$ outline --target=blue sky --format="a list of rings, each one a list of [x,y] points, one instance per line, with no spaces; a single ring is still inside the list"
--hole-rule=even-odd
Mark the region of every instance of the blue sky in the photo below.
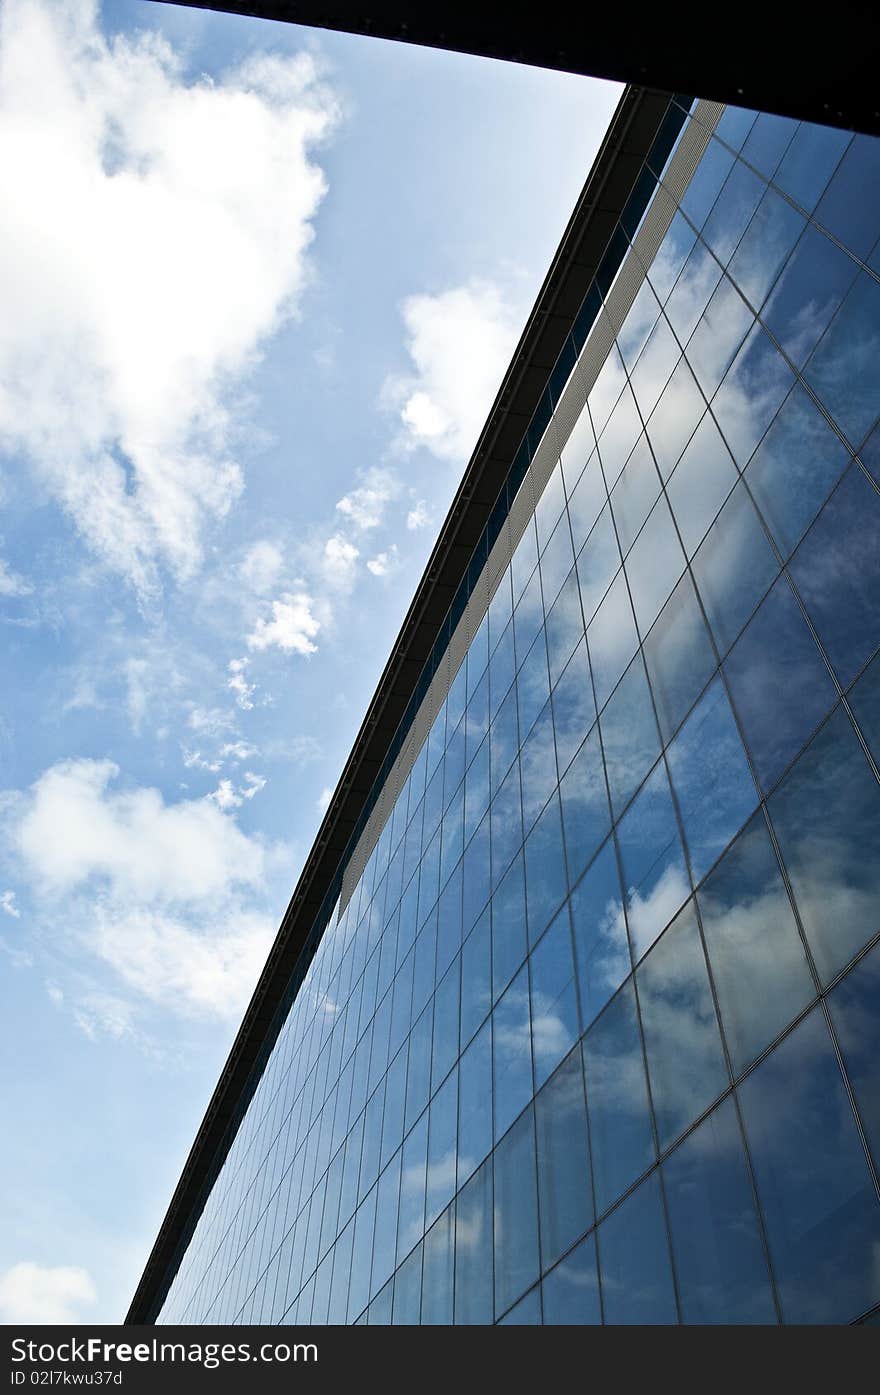
[[[124,1313],[256,978],[479,429],[619,95],[618,86],[477,59],[133,0],[6,0],[0,20],[0,181],[16,192],[0,226],[0,534],[0,1010],[6,1147],[0,1152],[0,1321],[118,1321]]]

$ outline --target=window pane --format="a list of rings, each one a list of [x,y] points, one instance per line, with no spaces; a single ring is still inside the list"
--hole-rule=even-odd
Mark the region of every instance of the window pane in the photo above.
[[[491,1009],[491,950],[490,915],[488,909],[480,919],[463,946],[462,955],[461,1010],[460,1038],[462,1047],[466,1045]]]
[[[791,371],[762,327],[757,323],[750,332],[732,364],[712,403],[714,414],[734,458],[740,467],[744,467],[792,386],[793,378]]]
[[[675,1151],[663,1166],[663,1172],[683,1323],[773,1323],[777,1320],[734,1100],[728,1098]]]
[[[546,624],[546,635],[551,685],[555,683],[568,662],[576,646],[584,634],[584,624],[576,572],[573,568],[567,581],[548,614]]]
[[[816,994],[788,896],[763,817],[759,811],[703,884],[698,897],[707,947],[733,1070],[739,1075]]]
[[[572,882],[576,880],[610,828],[610,817],[598,725],[587,739],[562,780],[560,788],[569,876]]]
[[[630,959],[614,842],[609,839],[570,898],[582,1023],[587,1027],[595,1018],[630,971]]]
[[[757,311],[760,307],[775,279],[805,226],[803,217],[772,190],[767,190],[730,263],[729,274]]]
[[[647,431],[663,480],[668,479],[705,410],[705,400],[700,392],[686,359],[682,357],[647,425]]]
[[[592,1233],[544,1278],[542,1285],[543,1315],[545,1325],[601,1325],[601,1314],[596,1257],[595,1237]]]
[[[738,731],[721,681],[718,677],[712,683],[668,749],[670,775],[678,800],[691,859],[692,874],[696,884],[700,880],[755,807],[758,797]]]
[[[418,1325],[420,1320],[421,1291],[422,1248],[420,1244],[397,1272],[395,1276],[392,1321],[393,1325]]]
[[[436,1090],[441,1081],[445,1078],[458,1055],[459,1027],[460,962],[457,957],[454,963],[438,985],[435,996],[432,1060],[432,1090]]]
[[[493,1317],[492,1159],[488,1159],[456,1198],[455,1217],[455,1324],[490,1324]]]
[[[728,369],[754,320],[754,313],[744,300],[728,277],[723,275],[687,345],[686,356],[695,376],[707,399],[711,399]]]
[[[520,735],[522,740],[526,737],[538,715],[544,706],[550,694],[549,674],[544,633],[542,630],[523,662],[517,677],[517,691]]]
[[[541,1325],[542,1319],[541,1299],[540,1288],[536,1287],[524,1297],[508,1312],[499,1320],[498,1325]]]
[[[661,317],[651,334],[643,351],[633,371],[632,386],[643,418],[647,419],[652,411],[680,356],[680,349],[666,319]],[[613,480],[610,476],[608,481],[610,489]]]
[[[613,812],[619,816],[659,754],[660,744],[656,721],[642,658],[637,654],[599,718]]]
[[[876,192],[880,184],[880,146],[875,138],[858,133],[848,148],[815,211],[815,218],[848,248],[864,259],[880,234],[880,210]]]
[[[880,790],[844,711],[839,707],[772,797],[768,805],[808,940],[822,981],[827,981],[847,963],[876,931],[880,920]]]
[[[564,513],[541,557],[540,563],[545,609],[549,609],[574,565],[571,535],[567,515]]]
[[[597,1230],[605,1324],[676,1324],[677,1314],[665,1221],[663,1215],[658,1173],[654,1172]]]
[[[692,556],[737,480],[737,475],[730,455],[711,414],[707,412],[685,450],[681,460],[668,482],[669,499],[688,559]]]
[[[676,211],[669,229],[649,269],[649,278],[661,302],[668,296],[694,244],[696,236],[690,225],[680,213]]]
[[[880,499],[857,466],[852,466],[795,553],[790,570],[841,684],[846,687],[880,642]]]
[[[527,834],[556,787],[557,777],[552,708],[548,702],[523,745],[520,757],[524,827]]]
[[[516,859],[492,898],[492,953],[493,997],[497,998],[509,982],[513,974],[525,958],[527,946],[525,894],[522,855]]]
[[[837,692],[785,576],[776,582],[724,663],[732,695],[758,777],[765,790],[771,788],[836,700]]]
[[[495,1311],[503,1312],[527,1289],[535,1282],[539,1274],[536,1164],[533,1111],[530,1107],[500,1143],[494,1155]]]
[[[797,545],[849,461],[849,453],[802,388],[797,384],[748,465],[746,480],[783,556],[787,557]]]
[[[432,1100],[429,1115],[425,1224],[429,1226],[454,1194],[456,1179],[458,1105],[458,1084],[457,1071],[453,1070]]]
[[[876,1069],[880,1047],[880,948],[875,947],[857,963],[829,998],[831,1015],[862,1123],[876,1166],[880,1165],[880,1072]]]
[[[570,495],[568,509],[575,554],[580,552],[605,505],[607,496],[599,460],[598,453],[594,454]],[[563,469],[565,465],[567,446],[563,450]],[[569,446],[577,431],[577,426],[569,440]]]
[[[596,1207],[599,1214],[603,1213],[655,1159],[641,1039],[637,1020],[633,986],[630,982],[619,992],[584,1038],[583,1049]]]
[[[661,761],[620,822],[618,832],[628,921],[634,961],[640,959],[690,894],[690,886],[685,867],[684,857],[665,767]]]
[[[728,261],[749,221],[766,187],[763,181],[750,169],[736,160],[703,231],[703,237],[723,264]]]
[[[494,1135],[496,1140],[501,1137],[533,1095],[529,988],[527,968],[525,964],[496,1006],[493,1018]]]
[[[611,497],[611,505],[622,551],[625,556],[647,517],[660,491],[660,482],[654,460],[647,442],[647,437],[643,434],[613,490]]]
[[[809,212],[813,210],[851,139],[850,132],[811,123],[802,123],[798,128],[774,177],[774,182]]]
[[[441,1216],[425,1237],[423,1251],[422,1300],[421,1325],[451,1325],[453,1318],[454,1249],[453,1242],[455,1208],[453,1203]]]
[[[598,441],[598,447],[608,489],[613,487],[641,431],[641,421],[631,390],[626,386],[607,424]]]
[[[401,1165],[401,1156],[399,1152],[378,1179],[377,1203],[370,1289],[371,1296],[375,1296],[384,1285],[394,1270],[396,1245]]]
[[[536,1089],[541,1085],[576,1040],[579,1034],[571,929],[568,906],[565,905],[532,952],[530,972],[532,1040]]]
[[[574,755],[581,745],[595,719],[595,704],[593,699],[592,684],[587,656],[586,641],[582,640],[553,690],[553,720],[556,742],[556,755],[560,773],[564,773]]]
[[[851,1320],[880,1300],[880,1280],[875,1257],[880,1238],[880,1209],[847,1095],[821,1010],[814,1010],[740,1086],[741,1103],[783,1316],[788,1323],[839,1323]]]
[[[808,226],[777,282],[762,312],[764,322],[794,364],[800,369],[817,343],[855,278],[858,269],[856,263],[813,226]]]
[[[858,447],[876,419],[878,395],[880,391],[880,283],[863,271],[859,276],[805,368],[805,376],[821,401],[854,447]]]
[[[491,810],[492,864],[493,883],[497,884],[520,846],[523,838],[519,765],[516,761],[492,802]]]
[[[573,1052],[537,1096],[535,1102],[538,1166],[538,1184],[542,1269],[550,1267],[593,1222],[593,1212],[581,1052]]]
[[[720,279],[722,272],[718,262],[706,246],[701,242],[694,247],[666,305],[666,314],[680,342],[686,343]]]
[[[664,1149],[727,1088],[728,1078],[695,912],[691,901],[655,945],[636,973],[654,1111],[660,1149]]]
[[[659,498],[626,561],[626,571],[630,584],[633,605],[641,634],[646,634],[668,598],[685,567],[685,560],[666,500]]]
[[[487,1106],[492,1094],[491,1022],[487,1022],[461,1057],[459,1068],[459,1110],[458,1185],[462,1184],[485,1158],[492,1146],[492,1131],[491,1108]]]
[[[690,576],[685,574],[644,642],[644,652],[663,740],[668,741],[715,670],[715,657]]]
[[[428,1116],[426,1111],[403,1145],[403,1164],[400,1170],[400,1211],[397,1217],[397,1265],[423,1235],[425,1214],[425,1168],[428,1156]]]
[[[734,489],[693,560],[694,577],[720,652],[725,653],[776,576],[779,567],[753,506],[742,484]]]
[[[618,681],[637,648],[638,639],[624,574],[621,570],[589,626],[587,639],[597,704],[600,710]]]
[[[620,556],[610,506],[606,505],[577,559],[577,566],[584,620],[588,624],[595,613],[620,565]]]

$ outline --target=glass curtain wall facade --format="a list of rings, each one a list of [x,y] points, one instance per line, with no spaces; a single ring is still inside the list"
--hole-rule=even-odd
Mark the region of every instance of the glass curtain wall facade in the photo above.
[[[175,1275],[157,1320],[192,1323],[845,1323],[864,1317],[879,1303],[880,989],[880,428],[880,141],[730,108],[724,109],[639,290],[351,897],[330,921]]]

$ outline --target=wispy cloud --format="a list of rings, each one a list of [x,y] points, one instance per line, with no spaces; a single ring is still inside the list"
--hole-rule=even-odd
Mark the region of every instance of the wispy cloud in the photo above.
[[[15,903],[16,898],[14,890],[6,890],[0,896],[0,909],[8,915],[16,919],[20,918],[20,911]]]
[[[352,490],[337,502],[336,509],[358,530],[365,531],[378,527],[382,521],[388,504],[400,494],[400,484],[395,474],[387,469],[375,467],[365,472],[363,484]]]
[[[15,598],[33,594],[33,586],[18,574],[11,570],[4,560],[0,558],[0,597]]]
[[[408,530],[415,531],[429,527],[433,520],[432,515],[425,500],[420,500],[407,512],[406,525]]]

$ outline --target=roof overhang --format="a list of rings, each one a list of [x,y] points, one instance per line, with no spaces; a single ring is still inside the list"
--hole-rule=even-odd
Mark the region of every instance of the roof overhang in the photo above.
[[[394,0],[374,0],[368,5],[334,0],[176,0],[192,6],[435,47],[675,91],[691,91],[702,97],[802,119],[880,134],[880,92],[877,77],[880,48],[880,12],[877,7],[843,0],[817,15],[794,5],[769,5],[740,0],[735,7],[715,8],[702,4],[616,6],[542,7],[524,3],[470,3],[448,0],[442,5],[404,6]]]

